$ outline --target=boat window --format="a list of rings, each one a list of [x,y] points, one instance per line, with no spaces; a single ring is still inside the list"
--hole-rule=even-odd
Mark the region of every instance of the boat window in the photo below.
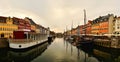
[[[116,33],[119,34],[119,33],[120,32]]]

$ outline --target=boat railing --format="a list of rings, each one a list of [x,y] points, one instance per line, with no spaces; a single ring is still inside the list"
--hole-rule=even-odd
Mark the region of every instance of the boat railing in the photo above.
[[[32,42],[34,40],[30,39],[8,39],[9,42],[16,43],[21,43]]]

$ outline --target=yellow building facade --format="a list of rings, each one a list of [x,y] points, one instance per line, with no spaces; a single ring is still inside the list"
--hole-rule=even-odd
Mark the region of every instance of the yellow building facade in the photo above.
[[[18,30],[18,26],[14,24],[13,25],[13,21],[12,18],[8,17],[0,17],[0,38],[13,38],[13,31]]]
[[[36,26],[35,25],[31,25],[31,30],[36,31]]]

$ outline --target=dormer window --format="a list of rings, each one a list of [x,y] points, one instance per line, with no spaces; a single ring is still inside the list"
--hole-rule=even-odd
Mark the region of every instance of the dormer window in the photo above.
[[[116,28],[119,29],[119,26]]]

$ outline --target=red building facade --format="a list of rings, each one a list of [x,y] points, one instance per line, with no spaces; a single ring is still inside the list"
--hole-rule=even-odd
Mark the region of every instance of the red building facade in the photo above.
[[[79,32],[80,30],[80,34],[84,34],[84,28],[83,30],[84,26],[85,25],[78,26],[80,27],[80,28]]]
[[[86,34],[91,34],[91,23],[93,22],[89,20],[87,24],[86,25],[86,29],[85,27],[86,31]]]
[[[26,29],[31,30],[31,27],[30,22],[23,19],[18,18],[14,17],[13,16],[14,24],[17,24],[18,25],[18,29]]]

